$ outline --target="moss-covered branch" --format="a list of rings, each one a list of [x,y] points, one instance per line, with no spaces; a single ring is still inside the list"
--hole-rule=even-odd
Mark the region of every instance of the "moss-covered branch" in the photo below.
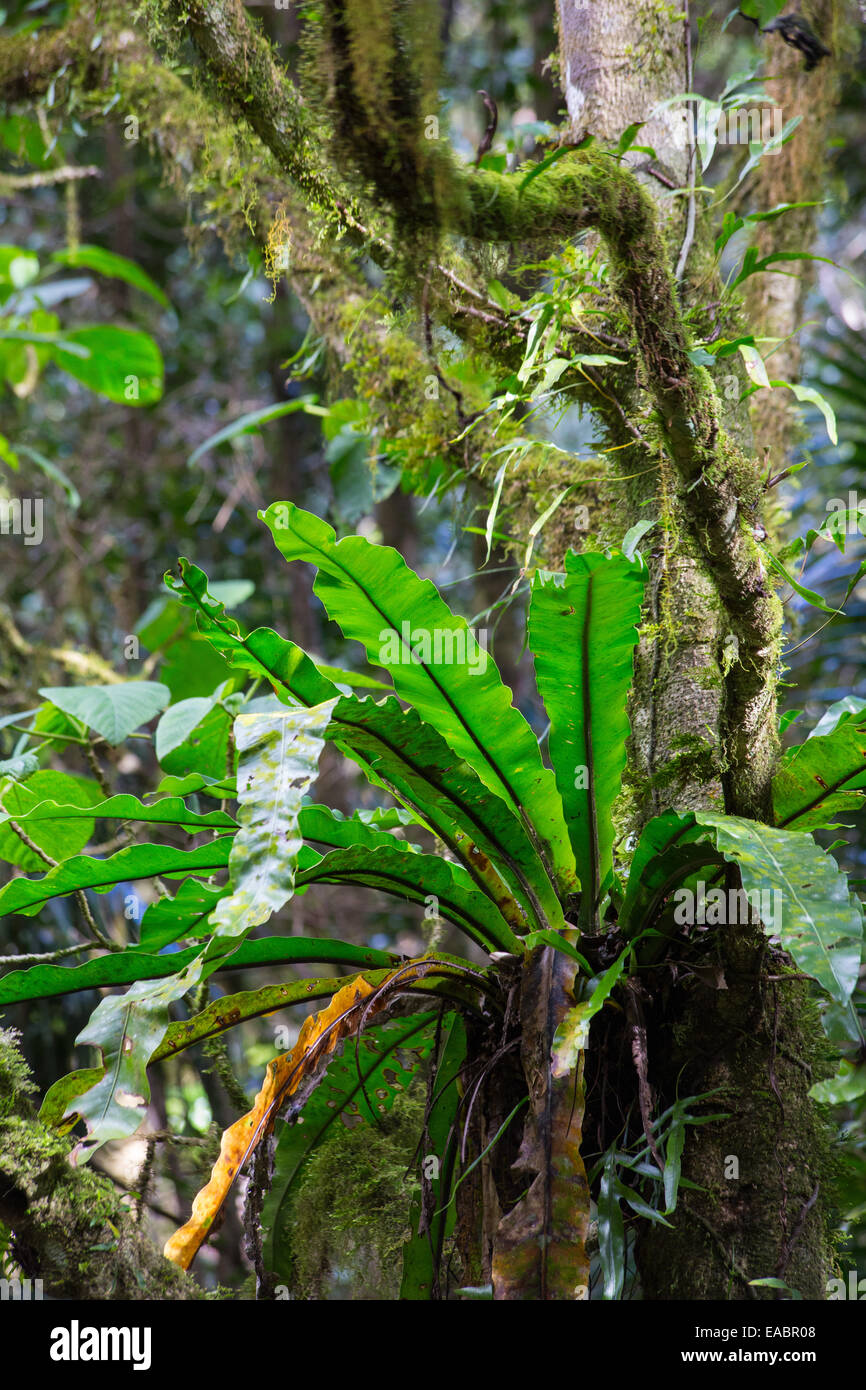
[[[286,177],[302,195],[291,204],[293,286],[316,324],[338,352],[351,326],[364,321],[372,294],[348,261],[333,252],[334,240],[344,236],[371,249],[387,266],[395,258],[382,216],[392,220],[401,244],[450,232],[488,243],[544,238],[561,242],[588,229],[601,233],[608,254],[611,284],[634,333],[641,383],[655,406],[658,426],[678,476],[684,512],[695,543],[716,584],[737,649],[726,687],[728,798],[731,808],[753,816],[767,813],[766,789],[777,750],[772,689],[781,613],[749,529],[761,497],[756,463],[740,452],[720,427],[719,403],[708,374],[694,364],[654,204],[633,174],[602,151],[592,149],[568,155],[535,177],[471,169],[458,163],[445,140],[426,138],[431,105],[429,59],[417,19],[398,6],[383,31],[355,12],[354,0],[326,5],[322,45],[331,124],[313,114],[277,60],[272,45],[249,19],[239,0],[162,0],[156,8],[176,30],[188,33],[201,57],[207,81],[232,130],[227,143],[237,146],[238,120],[245,122],[275,159],[269,178]],[[378,328],[379,314],[372,314],[360,356],[353,336],[353,363],[362,362],[361,395],[391,401],[389,427],[399,403],[423,414],[429,364],[410,336]],[[484,348],[502,360],[513,355],[521,333],[506,321],[492,324],[440,264],[432,271],[430,301],[440,318],[482,337]],[[51,61],[93,66],[78,29],[48,41],[38,54],[27,42],[6,46],[0,64],[0,91],[13,94],[48,78]],[[153,127],[179,138],[181,108],[196,96],[167,68],[146,92]],[[131,61],[139,40],[127,30],[115,30],[115,85],[130,88],[138,71],[141,87],[153,82],[154,64]],[[329,130],[338,143],[343,162],[338,178],[326,146]],[[214,177],[218,175],[210,134],[202,138]],[[422,75],[411,82],[405,71],[417,58]],[[355,167],[355,189],[349,194],[344,174]],[[317,270],[305,279],[298,268],[305,260]],[[330,231],[331,250],[323,249],[321,232]],[[91,23],[109,27],[110,11]],[[16,60],[27,72],[26,83],[14,69]],[[85,24],[86,4],[75,22]]]
[[[614,290],[632,325],[643,379],[678,477],[685,515],[701,554],[713,576],[738,653],[727,678],[726,760],[729,806],[743,814],[767,815],[768,783],[778,751],[773,693],[781,612],[750,529],[761,496],[758,469],[721,430],[718,399],[706,371],[694,365],[655,205],[632,172],[602,151],[591,149],[568,155],[531,180],[525,171],[505,175],[460,165],[444,140],[427,138],[430,114],[429,57],[413,8],[386,6],[377,25],[355,0],[328,0],[319,40],[335,146],[355,166],[360,198],[366,194],[393,218],[402,239],[451,232],[486,242],[511,242],[541,237],[563,241],[583,231],[598,231],[606,244]],[[192,14],[192,34],[201,55],[222,84],[234,73],[234,102],[293,179],[311,146],[301,141],[286,152],[284,127],[307,120],[292,87],[291,120],[282,115],[288,79],[276,72],[270,44],[252,27],[237,0],[165,0],[170,12]],[[416,62],[418,77],[406,75]]]
[[[26,1278],[42,1279],[46,1296],[62,1299],[158,1299],[185,1300],[205,1297],[202,1288],[189,1276],[169,1262],[133,1221],[133,1215],[111,1182],[85,1167],[73,1167],[68,1159],[69,1144],[36,1117],[32,1100],[33,1086],[13,1032],[0,1030],[0,1220],[13,1234],[11,1253]]]

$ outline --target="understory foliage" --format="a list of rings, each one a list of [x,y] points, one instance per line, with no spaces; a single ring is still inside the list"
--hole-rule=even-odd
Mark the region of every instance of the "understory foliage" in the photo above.
[[[644,980],[656,964],[706,960],[706,927],[761,919],[765,930],[821,990],[836,1030],[850,1014],[862,943],[861,909],[835,863],[810,834],[844,806],[860,802],[866,771],[864,727],[849,710],[830,712],[820,733],[784,762],[776,781],[774,826],[723,814],[667,811],[651,820],[627,857],[614,856],[611,816],[626,759],[626,704],[646,570],[639,555],[568,554],[564,573],[535,571],[528,634],[549,716],[551,769],[472,630],[393,550],[350,535],[339,541],[327,524],[289,503],[276,503],[264,517],[283,556],[318,566],[315,591],[334,620],[394,682],[385,694],[350,695],[337,670],[326,675],[299,647],[266,628],[246,633],[210,594],[204,574],[185,560],[168,586],[228,666],[214,697],[167,704],[154,735],[166,775],[146,803],[128,795],[77,805],[73,780],[54,772],[48,799],[31,787],[38,771],[10,783],[4,816],[23,842],[58,849],[58,837],[101,818],[180,826],[203,839],[192,849],[139,843],[100,859],[68,852],[42,876],[15,878],[0,891],[0,909],[30,916],[55,896],[168,874],[180,884],[144,912],[139,939],[81,966],[36,965],[3,977],[2,1003],[133,979],[127,993],[104,998],[78,1040],[99,1047],[102,1063],[57,1081],[40,1113],[62,1133],[83,1120],[78,1160],[139,1126],[148,1098],[147,1065],[281,1004],[330,995],[329,1005],[306,1019],[293,1048],[274,1058],[253,1109],[226,1131],[213,1173],[165,1253],[187,1269],[246,1163],[256,1157],[246,1202],[253,1258],[263,1291],[294,1278],[309,1289],[324,1275],[295,1262],[291,1214],[304,1212],[305,1164],[322,1179],[309,1210],[322,1203],[347,1140],[334,1147],[334,1120],[373,1128],[420,1069],[428,1078],[417,1201],[409,1194],[388,1246],[392,1256],[404,1228],[416,1231],[404,1249],[403,1297],[426,1297],[448,1285],[442,1257],[454,1231],[459,1188],[526,1107],[524,1141],[515,1162],[530,1184],[519,1198],[503,1193],[492,1279],[513,1296],[586,1297],[593,1277],[608,1298],[620,1296],[627,1268],[620,1200],[648,1221],[667,1222],[676,1209],[685,1129],[717,1118],[712,1095],[682,1097],[653,1117],[641,1074],[634,1145],[616,1140],[587,1175],[580,1152],[583,1066],[592,1019],[608,1006],[623,1010],[637,1030]],[[412,960],[334,940],[250,935],[293,895],[331,881],[408,897],[460,930],[482,955],[461,957],[432,950]],[[170,692],[136,683],[50,692],[38,718],[119,741]],[[330,962],[345,972],[223,998],[181,1023],[169,1022],[169,1007],[217,971],[241,961]],[[318,759],[330,741],[397,804],[345,818],[310,800]],[[482,1085],[495,1086],[507,1053],[519,1044],[528,1086],[466,1159],[471,1105]],[[480,1063],[467,1055],[461,1016],[487,1037]],[[435,832],[442,850],[430,855],[410,838],[421,828]],[[550,1070],[532,1063],[532,1050],[553,1035]],[[597,1257],[594,1274],[588,1248],[595,1188]],[[514,983],[519,980],[522,1035],[514,1033]],[[816,795],[815,767],[839,775]],[[335,1236],[347,1204],[330,1203]],[[748,905],[740,919],[727,908],[732,895]],[[154,952],[190,940],[180,955]],[[369,1211],[378,1181],[371,1169]]]

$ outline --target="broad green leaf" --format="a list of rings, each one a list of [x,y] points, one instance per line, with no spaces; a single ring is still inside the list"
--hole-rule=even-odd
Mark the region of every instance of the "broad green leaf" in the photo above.
[[[229,763],[232,722],[231,704],[236,700],[231,696],[220,702],[209,701],[211,708],[192,729],[185,740],[161,754],[160,764],[167,773],[183,777],[195,772],[213,778],[225,778],[231,774]]]
[[[360,1123],[376,1123],[379,1116],[390,1111],[397,1096],[409,1089],[424,1059],[433,1049],[436,1032],[436,1014],[427,1012],[367,1029],[360,1037],[345,1039],[341,1055],[334,1056],[294,1124],[278,1124],[279,1136],[274,1157],[274,1176],[262,1210],[263,1258],[265,1266],[277,1279],[289,1279],[292,1255],[291,1198],[296,1182],[308,1157],[318,1146],[336,1122],[351,1128]]]
[[[155,403],[162,397],[164,368],[159,348],[151,336],[142,332],[109,325],[98,325],[66,331],[63,336],[63,346],[55,346],[52,355],[57,365],[95,392],[121,404],[143,406]]]
[[[171,694],[163,684],[150,681],[127,681],[114,684],[76,687],[42,688],[39,693],[59,709],[97,732],[109,743],[115,745],[121,743],[136,729],[148,722],[166,706]]]
[[[163,979],[184,969],[201,956],[201,946],[160,955],[149,954],[140,947],[111,953],[77,966],[39,965],[6,974],[0,980],[0,1006],[98,988],[117,987],[140,981]],[[333,964],[365,969],[372,967],[393,968],[395,958],[390,953],[329,938],[273,937],[244,942],[219,968],[236,970],[286,964]]]
[[[341,694],[332,681],[320,674],[314,662],[303,650],[271,630],[262,627],[244,636],[236,620],[226,614],[224,602],[210,593],[206,574],[183,557],[179,562],[178,574],[166,573],[165,583],[181,602],[195,613],[198,626],[218,650],[226,655],[232,664],[256,677],[267,679],[278,695],[283,692],[311,707]]]
[[[76,1039],[76,1046],[90,1045],[100,1050],[104,1071],[99,1080],[75,1098],[75,1110],[87,1127],[88,1133],[78,1144],[72,1158],[77,1161],[86,1161],[96,1149],[106,1142],[130,1137],[143,1121],[150,1093],[147,1072],[149,1058],[163,1037],[169,1022],[168,1006],[198,983],[201,975],[201,960],[198,956],[185,970],[158,983],[139,981],[124,994],[104,997]]]
[[[422,904],[432,897],[435,901],[438,915],[452,922],[466,932],[483,948],[505,951],[517,955],[523,954],[523,943],[509,929],[507,923],[489,898],[475,887],[466,870],[435,855],[407,853],[392,843],[373,849],[361,846],[331,852],[310,866],[299,869],[295,881],[298,889],[317,882],[356,883]]]
[[[347,848],[362,846],[375,850],[384,846],[410,853],[419,852],[419,846],[389,833],[386,819],[382,820],[383,829],[357,814],[347,817],[329,807],[316,805],[308,805],[301,808],[299,816],[300,834],[305,843],[321,844],[333,848]],[[395,823],[400,826],[404,823],[402,819]]]
[[[174,896],[163,896],[147,907],[141,921],[140,950],[154,953],[182,938],[196,939],[210,934],[209,918],[219,899],[229,891],[226,886],[216,887],[194,877],[183,880]]]
[[[821,1103],[830,1105],[849,1104],[866,1094],[866,1065],[843,1059],[836,1075],[826,1081],[813,1085],[809,1092],[810,1096]]]
[[[777,936],[803,972],[812,976],[837,1003],[845,1006],[858,978],[863,933],[861,907],[835,860],[806,835],[715,812],[689,813],[681,818],[671,811],[648,824],[634,858],[620,926],[627,936],[648,921],[634,910],[644,899],[640,886],[631,891],[634,876],[656,883],[661,867],[644,843],[646,837],[657,837],[667,853],[684,857],[680,869],[666,876],[666,894],[697,865],[693,862],[686,863],[690,845],[708,837],[712,848],[738,867],[746,894],[767,894],[772,910],[761,909],[764,930],[769,936]]]
[[[408,1301],[430,1301],[436,1294],[444,1242],[453,1229],[457,1212],[449,1197],[453,1190],[458,1144],[457,1124],[461,1097],[461,1073],[466,1057],[466,1032],[463,1020],[457,1013],[444,1020],[442,1043],[436,1064],[433,1103],[426,1119],[426,1135],[429,1141],[430,1155],[438,1160],[438,1172],[425,1171],[424,1161],[426,1154],[421,1155],[422,1192],[410,1208],[409,1223],[412,1233],[404,1248],[400,1299]]]
[[[162,715],[156,728],[154,739],[157,759],[162,763],[166,756],[186,742],[192,732],[212,710],[216,702],[214,697],[192,697],[171,705]]]
[[[364,644],[371,664],[388,669],[398,693],[441,733],[450,747],[471,766],[489,789],[506,801],[550,855],[558,882],[573,886],[572,857],[552,774],[544,767],[536,739],[525,719],[512,705],[509,694],[486,651],[486,632],[480,645],[465,621],[451,612],[431,582],[420,580],[395,549],[374,545],[357,535],[337,542],[332,527],[290,503],[276,503],[263,515],[284,558],[314,563],[320,571],[313,590],[349,638]]]
[[[145,823],[183,826],[191,835],[208,828],[233,829],[237,823],[227,813],[217,810],[201,813],[191,810],[180,797],[166,797],[147,805],[130,794],[120,794],[103,801],[97,799],[85,806],[60,803],[54,800],[41,800],[46,790],[40,781],[42,777],[85,783],[89,795],[101,796],[99,785],[87,779],[69,778],[67,774],[47,772],[37,774],[23,787],[15,790],[39,794],[30,801],[30,808],[19,813],[11,807],[9,794],[3,796],[4,807],[14,818],[31,826],[39,826],[74,820],[91,822],[95,819],[112,819]],[[69,791],[68,787],[57,786],[54,790],[55,796]],[[0,822],[8,817],[0,810]],[[38,834],[31,834],[31,838],[38,839]]]
[[[862,809],[866,792],[866,729],[861,711],[852,711],[850,718],[842,718],[844,711],[840,710],[838,722],[825,734],[814,732],[804,743],[786,751],[780,767],[773,780],[774,817],[777,825],[788,830],[807,831],[828,825],[837,814]]]
[[[866,708],[866,700],[850,695],[841,698],[830,705],[808,736],[810,738],[829,735],[834,731],[838,724],[858,714]]]
[[[231,894],[221,899],[214,910],[212,920],[218,938],[235,938],[262,924],[290,898],[294,890],[295,862],[302,843],[298,823],[301,801],[318,774],[318,761],[324,742],[322,735],[333,713],[333,701],[309,709],[288,709],[278,714],[240,714],[234,723],[234,737],[239,756],[238,771],[239,830],[233,841],[229,864],[232,886]]]
[[[441,735],[412,709],[404,710],[394,697],[379,702],[349,698],[339,700],[326,736],[362,765],[368,776],[414,807],[463,863],[481,888],[509,914],[508,893],[512,894],[532,920],[563,926],[562,908],[536,848],[520,820],[502,799],[494,797],[467,763],[456,758]],[[515,931],[524,929],[512,915],[509,919]]]
[[[534,653],[538,683],[551,722],[550,750],[581,882],[581,927],[589,930],[612,869],[613,828],[611,810],[620,789],[629,727],[626,712],[646,572],[640,563],[622,557],[567,553],[565,574],[538,571],[533,582],[529,621],[530,644]]]
[[[712,828],[719,851],[738,865],[746,891],[775,890],[780,896],[782,922],[764,926],[768,933],[779,935],[783,948],[791,954],[800,969],[814,977],[838,1004],[846,1003],[858,979],[862,939],[862,911],[858,900],[849,892],[846,878],[833,858],[803,834],[776,829],[736,817],[701,813],[701,823]]]
[[[702,866],[722,865],[723,857],[696,827],[694,819],[688,816],[682,817],[672,810],[650,819],[641,834],[631,862],[625,895],[619,914],[619,926],[625,938],[632,939],[653,923],[666,900],[676,887]]]
[[[170,308],[169,299],[154,280],[134,262],[118,254],[94,245],[78,245],[53,253],[52,260],[57,263],[71,267],[83,267],[108,277],[122,280],[152,297],[165,308]]]
[[[298,1003],[308,1004],[321,998],[329,998],[357,978],[356,971],[349,975],[297,979],[235,994],[220,996],[199,1013],[170,1025],[161,1043],[151,1057],[152,1064],[173,1056],[197,1043],[218,1035],[246,1020],[271,1014]],[[388,959],[390,968],[365,971],[365,979],[373,983],[382,983],[391,975],[399,959],[394,955]],[[263,943],[247,942],[232,958],[232,966],[252,948]],[[430,980],[427,987],[432,991],[444,982]],[[322,945],[326,953],[330,944],[339,947],[345,943],[330,943],[325,940]],[[386,956],[384,952],[366,952],[377,957]],[[269,939],[269,945],[276,949],[277,939]],[[363,953],[360,948],[352,948],[356,957]]]
[[[13,782],[0,787],[0,860],[15,864],[28,872],[45,872],[45,861],[26,846],[6,822],[12,820],[26,830],[27,837],[52,858],[59,861],[77,853],[89,842],[94,830],[93,805],[103,795],[95,780],[47,769],[34,772],[25,782]],[[63,814],[56,814],[50,818],[43,814],[40,804],[50,796],[77,803],[62,807]],[[55,814],[61,809],[54,806]]]
[[[214,873],[227,866],[233,836],[225,835],[189,851],[166,845],[145,844],[129,846],[104,859],[87,856],[77,856],[67,860],[38,879],[17,877],[0,889],[0,914],[34,915],[50,899],[84,889],[104,892],[117,885],[159,875],[166,876],[193,873]]]
[[[537,849],[521,821],[504,800],[494,797],[466,761],[458,760],[440,733],[411,709],[404,711],[395,697],[378,702],[347,697],[340,700],[324,736],[357,762],[375,785],[383,786],[412,806],[429,823],[497,902],[503,897],[498,875],[535,921],[563,926],[562,907]],[[257,629],[244,638],[238,625],[210,595],[205,574],[187,561],[181,561],[179,579],[168,575],[165,580],[183,602],[196,612],[199,628],[237,666],[269,682],[281,699],[310,706],[339,696],[339,690],[300,648],[268,629]]]

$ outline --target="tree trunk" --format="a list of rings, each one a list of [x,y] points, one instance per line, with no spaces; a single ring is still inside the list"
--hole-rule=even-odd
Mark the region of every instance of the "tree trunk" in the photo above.
[[[648,1300],[774,1297],[771,1291],[750,1287],[748,1279],[781,1276],[806,1297],[823,1298],[828,1267],[826,1211],[827,1136],[807,1095],[825,1051],[820,1028],[801,981],[779,978],[783,962],[758,927],[730,927],[719,934],[717,971],[696,975],[659,968],[646,983],[649,1076],[659,1113],[680,1097],[716,1092],[700,1109],[729,1114],[727,1119],[688,1129],[682,1174],[701,1188],[682,1193],[672,1229],[644,1223],[637,1254],[642,1296]],[[652,532],[648,597],[630,707],[632,737],[621,833],[634,835],[659,810],[717,809],[771,819],[768,790],[777,751],[775,708],[776,662],[768,649],[759,682],[737,681],[737,629],[677,494],[676,478],[660,449],[657,469],[631,482],[617,519],[621,532],[642,517],[658,517],[661,525]],[[690,173],[681,106],[652,117],[653,104],[687,90],[684,23],[650,1],[606,0],[588,7],[577,0],[559,0],[561,75],[575,140],[587,129],[612,143],[629,123],[645,120],[638,142],[651,145],[684,187]],[[682,259],[683,200],[671,203],[660,180],[643,175],[665,219],[672,265],[682,261],[682,293],[688,296],[691,265],[706,268],[708,231],[698,220],[689,257]],[[726,430],[746,449],[751,436],[745,409],[724,401]],[[636,386],[622,404],[630,417],[639,422],[644,404]],[[758,776],[740,775],[751,752],[758,755]],[[720,298],[704,285],[701,298]],[[621,428],[611,444],[628,438]]]

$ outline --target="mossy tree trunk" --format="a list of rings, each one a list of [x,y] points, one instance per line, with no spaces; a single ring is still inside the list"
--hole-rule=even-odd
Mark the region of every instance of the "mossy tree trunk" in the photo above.
[[[688,1130],[682,1173],[699,1189],[681,1195],[673,1230],[650,1224],[642,1229],[637,1256],[643,1296],[652,1300],[774,1297],[748,1282],[761,1277],[782,1277],[807,1298],[823,1299],[830,1267],[827,1202],[828,1136],[807,1090],[827,1063],[826,1046],[803,982],[786,975],[784,959],[768,946],[760,927],[727,925],[713,942],[711,970],[703,951],[673,979],[662,969],[647,978],[648,1065],[659,1111],[683,1095],[715,1093],[706,1106],[730,1118]],[[777,647],[770,631],[749,679],[731,679],[739,663],[736,615],[700,544],[700,529],[719,521],[684,505],[664,451],[657,472],[631,486],[622,528],[647,515],[660,517],[664,534],[652,552],[649,599],[630,709],[633,733],[623,831],[638,831],[646,817],[669,807],[730,811],[770,819],[769,784],[777,755],[776,720]],[[574,138],[588,128],[610,142],[632,121],[647,120],[639,141],[653,146],[684,188],[693,174],[674,108],[652,119],[653,105],[693,87],[683,19],[655,0],[606,0],[588,7],[575,0],[559,0],[562,77]],[[643,177],[666,225],[669,252],[679,271],[681,303],[690,309],[719,298],[717,276],[707,272],[711,235],[698,214],[690,233],[686,200],[671,200],[663,183],[647,170]],[[767,414],[758,411],[755,445],[747,408],[724,397],[719,404],[726,431],[751,454],[734,497],[737,512],[746,501],[756,524]],[[758,319],[793,333],[802,297],[788,290],[783,307],[773,299],[751,305]],[[780,185],[781,170],[769,159],[763,178],[778,195],[759,208],[808,196]],[[813,181],[820,171],[813,127],[805,161]],[[822,143],[831,80],[823,77],[818,143]],[[765,222],[761,228],[762,254],[774,249],[777,225]],[[803,103],[805,83],[789,76],[786,99]],[[759,332],[754,318],[748,329],[730,313],[724,328]],[[628,409],[637,419],[641,392],[633,389]],[[782,154],[787,168],[795,157],[793,142]],[[810,230],[801,215],[794,237]],[[750,284],[763,286],[774,277],[755,277]],[[758,764],[743,777],[744,759]]]

